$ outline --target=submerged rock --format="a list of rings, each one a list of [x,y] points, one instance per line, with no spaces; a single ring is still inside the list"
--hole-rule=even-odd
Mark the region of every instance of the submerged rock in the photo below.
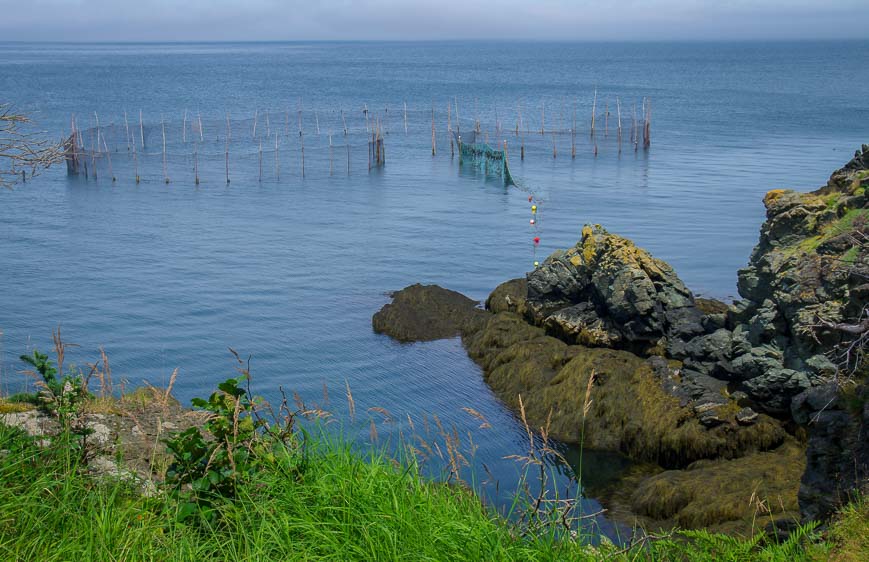
[[[375,332],[384,333],[402,342],[425,341],[459,336],[464,330],[472,329],[479,324],[487,313],[477,307],[479,303],[459,293],[434,285],[426,285],[415,284],[395,293],[392,303],[386,305],[373,316],[372,323]]]

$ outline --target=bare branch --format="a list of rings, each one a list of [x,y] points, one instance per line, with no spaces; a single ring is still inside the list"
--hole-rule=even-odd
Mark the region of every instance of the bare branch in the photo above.
[[[10,188],[19,180],[24,181],[65,158],[65,150],[64,143],[45,139],[35,133],[25,131],[23,127],[32,122],[26,115],[15,113],[10,104],[0,104],[0,187]]]

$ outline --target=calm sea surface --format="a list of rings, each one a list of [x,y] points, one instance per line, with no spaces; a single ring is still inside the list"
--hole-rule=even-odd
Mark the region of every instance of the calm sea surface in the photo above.
[[[520,161],[511,137],[513,174],[542,200],[538,257],[575,243],[584,222],[601,223],[670,262],[696,293],[723,298],[735,295],[736,270],[745,264],[763,218],[762,195],[771,188],[815,189],[869,137],[869,42],[842,43],[642,44],[438,43],[137,44],[133,45],[0,44],[0,99],[34,116],[40,128],[56,136],[68,132],[71,113],[119,121],[125,111],[180,121],[185,108],[212,119],[253,116],[254,109],[295,113],[299,103],[326,113],[344,109],[358,125],[362,107],[391,108],[385,169],[333,175],[312,169],[304,180],[288,168],[278,182],[258,182],[254,164],[234,171],[233,182],[149,181],[136,185],[128,172],[116,183],[69,178],[61,165],[13,191],[0,191],[0,386],[13,391],[23,383],[18,354],[50,347],[50,330],[61,324],[65,338],[80,345],[71,353],[78,364],[94,359],[100,345],[110,354],[115,377],[164,385],[174,367],[180,369],[176,392],[182,400],[206,393],[234,371],[228,346],[252,357],[255,389],[273,399],[279,385],[322,404],[324,384],[330,391],[329,405],[351,434],[369,437],[369,422],[346,418],[345,385],[351,387],[359,412],[375,406],[393,414],[389,424],[373,413],[381,440],[410,430],[407,419],[435,415],[477,445],[475,467],[480,481],[484,462],[501,483],[486,494],[496,500],[514,487],[518,466],[502,457],[524,451],[524,431],[488,389],[457,339],[404,346],[371,332],[370,316],[388,301],[387,293],[415,282],[437,283],[482,300],[499,282],[525,274],[534,260],[527,194],[457,166],[441,136],[438,157],[431,157],[429,108],[436,103],[440,130],[446,106],[454,97],[466,128],[473,115],[513,128],[519,99],[531,128],[539,127],[545,103],[548,123],[567,123],[576,103],[580,131],[586,131],[595,87],[599,104],[652,99],[652,148],[618,155],[610,138],[595,159],[586,138],[574,160],[563,137],[555,160],[544,138]],[[594,489],[625,467],[619,457],[586,453],[583,470],[589,489],[588,509],[595,509]],[[411,106],[411,134],[402,140],[401,107]],[[494,428],[484,430],[463,408],[479,410]]]

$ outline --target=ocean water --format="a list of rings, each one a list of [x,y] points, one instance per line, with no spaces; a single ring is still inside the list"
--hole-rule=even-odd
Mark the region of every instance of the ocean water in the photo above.
[[[69,177],[61,165],[0,196],[0,386],[13,391],[25,383],[17,356],[34,348],[49,349],[51,330],[60,324],[78,365],[95,359],[100,345],[109,353],[116,379],[165,384],[174,368],[180,369],[175,391],[182,400],[205,394],[235,370],[229,347],[251,357],[255,390],[274,399],[280,386],[333,411],[349,434],[368,439],[367,408],[388,409],[391,421],[372,411],[381,443],[410,431],[407,415],[418,422],[434,415],[477,447],[473,461],[478,481],[484,481],[483,462],[500,483],[484,485],[486,497],[502,503],[515,485],[520,467],[502,457],[523,452],[527,441],[520,423],[487,388],[457,339],[405,345],[371,332],[370,316],[389,300],[388,293],[415,282],[440,284],[481,300],[501,281],[524,275],[534,260],[575,243],[583,223],[599,223],[668,260],[695,293],[726,299],[735,296],[736,270],[746,263],[764,215],[760,198],[771,188],[814,189],[869,139],[869,104],[862,86],[869,82],[869,42],[620,44],[460,43],[35,44],[0,44],[0,99],[33,116],[39,128],[54,136],[68,133],[71,114],[119,121],[124,111],[178,120],[186,109],[218,121],[227,113],[250,119],[256,109],[295,113],[299,103],[306,108],[306,135],[315,140],[309,112],[346,110],[358,126],[362,107],[391,108],[385,168],[330,175],[312,165],[305,178],[288,165],[278,181],[259,182],[253,160],[235,170],[231,185],[219,180],[221,169],[197,187],[189,175],[166,185],[156,177],[137,185],[127,170],[116,182]],[[574,160],[563,137],[554,159],[546,136],[530,138],[525,161],[516,158],[518,137],[511,137],[511,169],[526,191],[504,184],[451,160],[441,133],[438,157],[431,157],[429,107],[437,105],[439,132],[450,100],[460,108],[465,128],[474,116],[512,128],[520,102],[530,130],[539,127],[545,105],[550,123],[568,123],[575,104],[583,140]],[[585,134],[595,88],[599,104],[636,103],[646,95],[653,105],[651,149],[615,151],[612,124],[596,158]],[[597,509],[595,493],[627,465],[619,456],[585,452],[586,509]],[[528,189],[542,202],[539,229],[529,229]],[[351,387],[359,419],[349,420],[344,394]],[[411,106],[411,133],[404,136],[399,107]],[[493,427],[485,430],[463,407],[480,411]],[[428,462],[434,473],[444,466],[436,456]],[[530,238],[542,237],[536,255]],[[614,531],[603,517],[603,532]]]

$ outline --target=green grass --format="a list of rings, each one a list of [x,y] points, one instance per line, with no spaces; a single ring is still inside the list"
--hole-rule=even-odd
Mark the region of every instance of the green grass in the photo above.
[[[428,481],[411,465],[399,463],[381,454],[361,455],[340,439],[321,433],[309,442],[306,467],[294,477],[283,476],[279,461],[274,470],[260,472],[235,501],[220,504],[218,518],[178,521],[178,503],[167,492],[148,499],[127,483],[85,476],[67,448],[39,449],[29,438],[0,424],[0,513],[0,560],[21,560],[471,560],[807,560],[803,534],[785,544],[762,545],[761,536],[748,540],[701,532],[688,532],[635,546],[625,552],[610,544],[592,548],[550,532],[531,538],[518,538],[517,527],[487,510],[473,494],[462,488]]]

